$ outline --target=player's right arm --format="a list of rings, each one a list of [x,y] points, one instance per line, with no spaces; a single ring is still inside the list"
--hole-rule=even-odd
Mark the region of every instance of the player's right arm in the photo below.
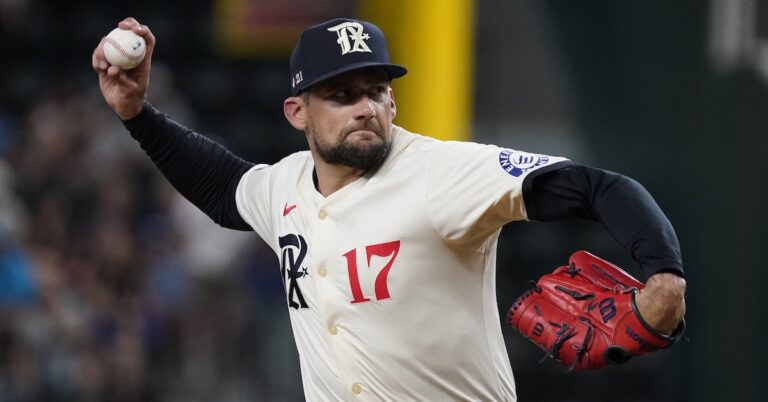
[[[236,156],[220,145],[172,120],[149,104],[146,99],[155,39],[148,27],[130,17],[118,23],[121,29],[129,29],[145,38],[147,49],[144,60],[133,70],[124,71],[107,63],[103,51],[103,39],[94,51],[92,58],[93,67],[99,77],[100,89],[107,103],[123,121],[126,127],[171,184],[186,198],[223,227],[240,230],[253,230],[244,220],[237,209],[235,194],[241,177],[255,165]]]

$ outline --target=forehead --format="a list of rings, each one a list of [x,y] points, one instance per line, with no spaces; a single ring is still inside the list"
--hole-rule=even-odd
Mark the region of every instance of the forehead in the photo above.
[[[312,90],[321,90],[333,88],[375,84],[388,83],[390,80],[386,72],[380,68],[368,68],[364,69],[359,69],[337,75],[313,85]]]

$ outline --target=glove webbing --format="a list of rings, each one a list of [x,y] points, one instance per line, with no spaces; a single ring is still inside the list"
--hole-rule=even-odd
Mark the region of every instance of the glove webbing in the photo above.
[[[577,334],[575,328],[571,327],[565,322],[559,324],[549,320],[550,325],[560,329],[556,333],[558,337],[553,344],[549,351],[545,351],[544,357],[538,362],[541,363],[549,357],[555,359],[559,359],[559,353],[565,341],[569,339]],[[573,371],[576,365],[580,363],[584,355],[587,351],[587,347],[592,337],[593,327],[589,319],[583,317],[579,317],[580,321],[585,324],[587,331],[581,345],[575,346],[576,350],[576,358],[572,364],[568,368],[568,372]],[[555,289],[568,295],[579,301],[594,298],[594,294],[589,293],[585,294],[557,285]],[[581,270],[575,269],[574,263],[568,267],[574,269],[570,273],[576,274]]]

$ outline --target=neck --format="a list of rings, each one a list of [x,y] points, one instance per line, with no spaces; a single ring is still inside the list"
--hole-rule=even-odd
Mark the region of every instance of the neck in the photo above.
[[[327,197],[345,186],[361,177],[366,171],[346,166],[328,164],[313,152],[313,157],[315,164],[316,183],[315,184],[317,189],[323,196]]]

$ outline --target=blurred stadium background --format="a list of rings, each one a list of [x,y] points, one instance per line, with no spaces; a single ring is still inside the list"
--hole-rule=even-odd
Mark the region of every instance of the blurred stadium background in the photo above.
[[[768,148],[768,2],[764,0],[655,1],[459,0],[215,0],[106,2],[102,1],[0,0],[0,401],[302,401],[301,380],[275,256],[255,235],[223,231],[179,197],[154,169],[101,99],[89,59],[94,46],[119,20],[130,15],[149,25],[158,38],[149,100],[176,119],[212,137],[249,160],[270,163],[306,145],[284,120],[280,104],[289,92],[287,55],[301,27],[335,16],[368,17],[386,30],[394,58],[412,71],[395,85],[401,126],[444,138],[465,138],[531,151],[560,155],[635,177],[653,193],[679,232],[688,273],[688,341],[625,366],[591,373],[567,373],[553,362],[538,363],[540,351],[507,327],[505,335],[521,401],[763,401],[764,348],[756,343],[767,330],[766,262],[768,163],[761,162]],[[621,264],[640,277],[640,269],[597,224],[582,222],[512,224],[503,231],[499,251],[498,295],[501,313],[537,277],[565,261],[572,250],[585,248]]]

